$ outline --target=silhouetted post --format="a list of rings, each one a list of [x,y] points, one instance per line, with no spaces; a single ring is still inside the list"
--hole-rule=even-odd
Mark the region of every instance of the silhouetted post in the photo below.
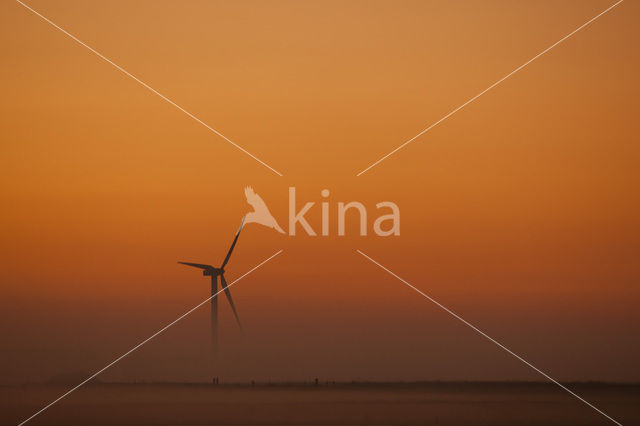
[[[218,300],[215,296],[217,292],[217,275],[212,274],[211,279],[211,297],[212,295],[211,304],[211,333],[212,339],[213,355],[214,359],[217,358],[218,346]]]
[[[317,378],[315,378],[315,386],[318,386],[319,384],[319,379]]]

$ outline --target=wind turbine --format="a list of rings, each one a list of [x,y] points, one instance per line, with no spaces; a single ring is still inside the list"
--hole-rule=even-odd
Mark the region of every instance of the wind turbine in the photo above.
[[[186,262],[177,262],[181,264],[198,268],[203,270],[203,276],[211,276],[211,312],[212,340],[214,355],[217,353],[218,329],[218,298],[214,296],[218,293],[218,277],[220,277],[221,286],[224,291],[227,298],[232,309],[237,322],[242,330],[240,322],[231,294],[224,276],[225,269],[224,268],[228,262],[233,250],[235,246],[244,223],[245,218],[243,217],[241,225],[237,232],[229,250],[221,266],[217,268],[211,265]]]

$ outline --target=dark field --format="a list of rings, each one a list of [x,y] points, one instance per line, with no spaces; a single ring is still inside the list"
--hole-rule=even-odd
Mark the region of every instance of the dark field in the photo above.
[[[321,384],[317,387],[312,384],[245,385],[153,384],[96,384],[83,387],[31,421],[30,425],[304,425],[603,425],[614,424],[594,410],[554,385],[538,383],[427,383],[405,384]],[[625,425],[640,425],[640,385],[583,384],[570,384],[571,389]],[[16,425],[70,388],[58,386],[31,385],[0,388],[0,424]]]

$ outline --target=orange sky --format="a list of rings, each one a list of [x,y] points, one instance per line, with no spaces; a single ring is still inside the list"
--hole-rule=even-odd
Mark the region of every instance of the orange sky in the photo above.
[[[612,2],[413,2],[221,3],[30,1],[30,5],[284,174],[277,176],[14,2],[0,4],[3,67],[0,71],[2,144],[0,148],[0,272],[2,323],[5,350],[1,356],[4,381],[40,380],[62,371],[94,371],[209,295],[206,280],[175,261],[219,262],[247,206],[242,189],[251,184],[286,227],[288,186],[296,186],[299,200],[321,202],[320,190],[331,189],[332,237],[283,236],[256,225],[247,225],[227,270],[230,281],[282,248],[285,253],[232,289],[247,332],[239,336],[224,300],[222,314],[223,361],[230,379],[304,379],[315,375],[337,379],[535,379],[539,377],[354,252],[359,248],[560,380],[640,380],[638,337],[640,220],[638,123],[640,7],[634,1],[624,3],[362,177],[355,174],[609,6]],[[185,320],[106,374],[109,380],[200,380],[207,356],[207,309]],[[336,237],[336,202],[361,200],[375,218],[375,202],[393,200],[401,209],[401,237],[357,237],[357,223],[350,221],[346,237]],[[320,227],[319,206],[308,217],[317,231]]]

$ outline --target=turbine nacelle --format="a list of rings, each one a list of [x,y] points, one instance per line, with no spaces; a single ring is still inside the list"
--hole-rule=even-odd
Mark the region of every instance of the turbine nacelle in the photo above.
[[[206,276],[219,276],[225,273],[224,269],[220,268],[213,268],[209,269],[203,270],[203,275]]]

